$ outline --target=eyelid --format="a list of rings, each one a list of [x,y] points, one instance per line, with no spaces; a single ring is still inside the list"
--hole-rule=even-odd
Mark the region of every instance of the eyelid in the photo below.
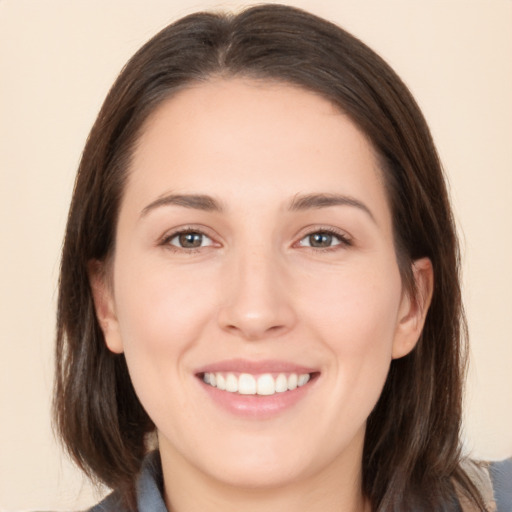
[[[222,245],[213,234],[209,233],[212,231],[204,226],[192,225],[186,225],[168,230],[158,241],[158,245],[166,247],[177,252],[184,252],[189,253],[198,251],[212,246],[221,247]],[[301,247],[315,251],[330,251],[352,246],[353,244],[353,237],[345,231],[332,226],[318,225],[313,225],[302,229],[294,239],[298,240],[291,245]],[[183,248],[169,243],[172,239],[184,233],[197,233],[210,239],[212,243],[206,246],[202,246],[194,248]],[[340,242],[330,247],[318,248],[299,244],[305,238],[316,233],[326,233],[337,238]]]
[[[203,247],[207,247],[213,245],[213,240],[206,234],[195,231],[187,231],[183,232],[180,232],[168,238],[168,243],[171,245],[180,249],[184,249],[189,250],[194,249],[198,249]],[[184,247],[178,244],[174,244],[173,242],[175,239],[178,240],[180,239],[182,235],[196,235],[201,237],[201,245],[197,247]],[[206,246],[202,243],[206,241]]]
[[[191,253],[214,246],[220,247],[221,245],[210,232],[211,231],[203,226],[191,225],[187,225],[178,227],[168,230],[158,241],[157,245],[165,247],[176,252],[182,252]],[[209,239],[212,243],[205,246],[190,248],[181,247],[170,243],[171,240],[180,235],[190,233],[199,234]]]
[[[331,251],[353,246],[353,237],[343,230],[331,226],[319,225],[309,226],[297,235],[298,241],[293,244],[295,245],[316,251]],[[316,233],[325,233],[336,237],[340,242],[330,247],[314,247],[300,244],[304,239]]]

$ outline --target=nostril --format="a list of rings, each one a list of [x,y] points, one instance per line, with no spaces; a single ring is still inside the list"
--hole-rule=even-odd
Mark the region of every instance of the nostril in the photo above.
[[[255,341],[277,336],[287,331],[286,325],[272,325],[268,327],[256,324],[239,326],[230,324],[232,325],[226,325],[225,330],[231,334],[245,339],[251,341]]]

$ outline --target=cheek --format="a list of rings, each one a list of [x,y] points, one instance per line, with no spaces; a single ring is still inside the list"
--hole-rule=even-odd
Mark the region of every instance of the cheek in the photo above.
[[[192,272],[177,272],[167,266],[155,265],[133,269],[127,266],[126,270],[121,269],[119,273],[120,278],[116,284],[116,309],[126,351],[130,349],[132,344],[143,345],[144,350],[167,350],[177,352],[196,337],[194,333],[199,331],[200,319],[204,317],[205,310],[211,302],[204,279]]]
[[[304,290],[300,293],[307,298],[307,303],[303,307],[309,311],[309,316],[313,315],[315,324],[322,328],[333,350],[356,354],[385,345],[390,351],[396,327],[402,292],[400,274],[391,266],[386,266],[384,271],[375,267],[370,270],[364,268],[337,273],[323,279],[322,287],[308,286],[308,291]]]
[[[155,420],[155,410],[164,415],[169,410],[178,407],[184,411],[189,405],[180,403],[181,399],[179,395],[171,397],[162,395],[161,389],[175,389],[190,376],[185,373],[192,367],[188,362],[198,344],[206,322],[212,317],[211,310],[212,299],[208,280],[194,272],[173,272],[169,266],[153,265],[127,265],[123,268],[120,263],[116,291],[116,304],[120,333],[129,370],[133,383],[140,400]]]
[[[183,418],[193,414],[193,405],[181,393],[168,393],[174,389],[181,389],[190,377],[191,366],[188,362],[199,342],[206,323],[212,316],[210,306],[213,302],[207,279],[194,273],[174,272],[169,267],[125,265],[118,264],[118,279],[115,286],[116,304],[120,333],[127,363],[132,381],[139,399],[156,425],[173,425],[173,429],[179,429],[181,424],[173,422],[174,411],[180,410]]]
[[[326,284],[320,289],[309,286],[308,303],[303,305],[304,311],[303,318],[310,318],[310,325],[317,329],[324,346],[330,353],[331,367],[336,370],[331,373],[335,378],[332,383],[333,397],[338,397],[354,410],[360,407],[371,410],[382,390],[390,365],[402,291],[400,275],[392,266],[386,266],[386,273],[378,269],[336,273],[336,278],[323,280]]]

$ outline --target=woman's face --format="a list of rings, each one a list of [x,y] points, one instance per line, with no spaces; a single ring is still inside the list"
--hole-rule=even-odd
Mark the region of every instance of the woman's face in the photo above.
[[[347,117],[319,96],[291,86],[237,79],[218,79],[188,88],[165,102],[147,121],[133,158],[119,216],[111,288],[98,277],[92,277],[98,315],[110,350],[124,352],[135,390],[157,428],[163,462],[181,471],[192,471],[228,483],[244,486],[276,486],[347,470],[359,479],[366,420],[381,393],[391,360],[412,350],[422,327],[423,311],[403,290],[393,244],[392,221],[381,172],[369,142]],[[429,264],[419,261],[415,275],[429,275]]]

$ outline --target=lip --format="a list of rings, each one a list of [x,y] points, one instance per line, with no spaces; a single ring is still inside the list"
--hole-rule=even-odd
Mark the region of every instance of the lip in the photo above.
[[[276,417],[297,406],[305,399],[314,388],[320,374],[318,369],[283,361],[273,360],[252,361],[240,359],[231,359],[210,364],[198,369],[196,373],[197,381],[211,402],[223,411],[240,418],[255,420],[266,420]],[[306,384],[293,390],[268,396],[264,395],[243,395],[220,390],[205,383],[202,379],[203,373],[216,373],[214,372],[238,373],[249,373],[255,375],[267,373],[276,374],[283,373],[312,374],[311,380]]]
[[[319,368],[308,367],[290,362],[278,360],[268,360],[254,361],[236,358],[213,363],[200,368],[195,371],[196,375],[207,373],[225,372],[238,373],[249,373],[255,375],[266,373],[295,373],[299,374],[310,373],[319,373]]]

